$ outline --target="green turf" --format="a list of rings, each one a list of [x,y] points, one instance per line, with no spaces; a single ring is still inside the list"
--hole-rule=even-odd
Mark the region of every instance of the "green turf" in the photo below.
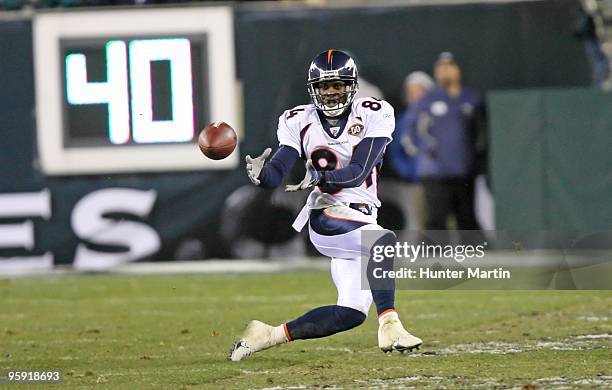
[[[335,290],[327,272],[289,274],[225,276],[93,276],[0,280],[0,367],[21,369],[56,368],[64,371],[63,388],[246,388],[304,386],[434,388],[493,388],[520,387],[531,383],[544,388],[564,387],[612,388],[612,338],[605,336],[612,331],[612,292],[564,291],[511,292],[453,291],[399,291],[397,298],[398,310],[407,328],[426,341],[419,354],[386,356],[376,348],[377,323],[374,314],[360,328],[325,339],[296,342],[257,354],[247,361],[235,363],[226,360],[227,350],[249,320],[255,318],[275,324],[294,318],[310,308],[335,302]]]

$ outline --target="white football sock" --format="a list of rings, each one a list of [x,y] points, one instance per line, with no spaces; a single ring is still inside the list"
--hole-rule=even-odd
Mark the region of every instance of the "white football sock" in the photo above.
[[[389,311],[383,314],[379,317],[378,318],[379,324],[382,324],[383,320],[384,319],[390,316],[395,316],[393,317],[399,318],[398,314],[397,312],[393,310],[394,311]]]
[[[281,344],[289,341],[285,332],[285,324],[281,324],[281,325],[274,327],[272,333],[272,340],[276,346],[276,344]]]

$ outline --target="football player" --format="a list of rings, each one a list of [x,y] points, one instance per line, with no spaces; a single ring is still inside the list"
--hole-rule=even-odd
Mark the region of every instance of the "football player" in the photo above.
[[[395,285],[391,279],[374,287],[371,280],[367,289],[361,286],[361,257],[364,253],[368,258],[370,249],[362,246],[362,230],[371,230],[376,237],[376,245],[394,245],[396,240],[394,233],[377,225],[377,209],[381,204],[377,195],[378,173],[386,147],[391,140],[394,127],[394,110],[386,101],[369,98],[354,99],[358,86],[358,72],[354,61],[346,52],[330,49],[315,57],[309,68],[307,87],[312,103],[285,111],[279,118],[277,134],[280,146],[268,163],[264,163],[272,149],[266,149],[259,157],[246,156],[248,176],[254,184],[264,188],[277,188],[299,159],[306,159],[306,175],[300,183],[286,186],[286,191],[312,190],[306,203],[293,225],[299,232],[308,222],[310,240],[319,252],[331,258],[331,272],[338,294],[337,305],[318,307],[289,322],[276,326],[272,326],[256,320],[250,322],[243,334],[230,351],[230,360],[239,361],[254,353],[289,341],[324,337],[353,328],[364,322],[372,302],[376,305],[379,323],[378,344],[382,351],[409,351],[420,346],[423,341],[405,330],[394,307]],[[392,268],[392,258],[382,262]]]

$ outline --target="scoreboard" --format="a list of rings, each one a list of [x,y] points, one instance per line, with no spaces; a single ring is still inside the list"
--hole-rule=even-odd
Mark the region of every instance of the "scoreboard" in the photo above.
[[[38,145],[41,167],[45,174],[53,175],[231,168],[237,165],[237,151],[226,160],[213,163],[202,156],[195,145],[199,130],[212,121],[220,120],[236,125],[238,111],[234,57],[232,13],[226,6],[170,9],[121,10],[40,14],[35,18],[34,26],[37,106],[36,110]]]
[[[65,77],[63,98],[64,114],[64,142],[67,147],[111,145],[129,145],[190,142],[194,141],[196,130],[202,128],[210,121],[203,77],[205,70],[202,53],[206,51],[205,36],[188,38],[106,39],[89,42],[61,41],[63,63],[62,73]]]

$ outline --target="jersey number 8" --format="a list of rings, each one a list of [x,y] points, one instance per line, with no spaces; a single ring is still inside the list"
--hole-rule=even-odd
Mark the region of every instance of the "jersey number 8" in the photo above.
[[[381,103],[375,101],[371,101],[365,100],[367,101],[362,102],[362,107],[366,108],[370,108],[373,111],[378,111],[380,110],[382,106]]]
[[[316,170],[321,171],[330,171],[339,168],[338,163],[338,158],[332,150],[325,148],[320,148],[315,150],[311,153],[310,158]],[[320,187],[321,191],[332,194],[339,192],[341,188],[334,190],[328,188]]]
[[[321,148],[313,151],[311,154],[310,158],[316,170],[320,171],[331,170],[336,170],[338,163],[338,159],[334,152],[326,148]]]

